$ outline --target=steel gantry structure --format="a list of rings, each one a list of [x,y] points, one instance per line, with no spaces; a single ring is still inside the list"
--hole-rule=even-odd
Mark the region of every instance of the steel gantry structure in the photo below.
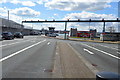
[[[69,20],[71,19],[65,20],[54,20],[56,19],[51,20],[47,21],[49,20],[42,20],[44,21],[39,20],[35,21],[32,20],[28,21],[29,20],[22,21],[22,25],[24,23],[49,23],[60,22],[64,22],[65,24],[65,31],[64,29],[65,33],[65,37],[64,37],[66,40],[66,35],[67,23],[70,22],[90,22],[88,23],[95,22],[103,22],[103,32],[105,32],[105,23],[108,22],[120,22],[119,18],[111,20],[109,20],[101,19],[103,20],[91,20],[93,19],[85,20],[79,20],[81,19],[73,20]]]

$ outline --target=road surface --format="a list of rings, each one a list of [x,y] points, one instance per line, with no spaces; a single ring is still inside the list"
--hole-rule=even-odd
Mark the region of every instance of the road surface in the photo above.
[[[120,60],[119,55],[120,54],[118,51],[118,45],[116,44],[101,43],[87,42],[80,42],[76,41],[62,40],[51,38],[47,38],[39,36],[27,36],[23,39],[19,39],[9,40],[0,41],[2,42],[2,46],[1,44],[0,47],[2,50],[2,56],[0,60],[0,61],[2,64],[2,77],[5,78],[52,78],[52,72],[54,64],[55,54],[56,46],[56,42],[65,42],[69,44],[80,54],[87,60],[95,67],[100,71],[104,71],[117,72],[118,74],[118,60]]]

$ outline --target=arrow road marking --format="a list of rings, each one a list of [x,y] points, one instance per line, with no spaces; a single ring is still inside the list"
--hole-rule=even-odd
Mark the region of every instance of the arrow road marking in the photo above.
[[[94,47],[90,46],[86,44],[80,43],[83,45],[95,50],[107,55],[108,55],[114,58],[119,59],[120,59],[120,58],[107,52],[100,50]]]

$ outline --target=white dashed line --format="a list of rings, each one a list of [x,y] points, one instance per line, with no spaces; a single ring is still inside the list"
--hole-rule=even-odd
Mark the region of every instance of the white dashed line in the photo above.
[[[95,54],[93,52],[89,51],[89,50],[84,48],[84,51],[86,51],[90,54]]]
[[[46,41],[46,39],[44,40],[32,45],[25,48],[12,54],[1,59],[0,58],[0,62],[1,62],[8,59],[9,58],[10,58],[22,52],[35,46],[41,43]]]
[[[57,51],[56,54],[57,55],[58,55]]]
[[[120,58],[107,52],[103,51],[93,47],[86,44],[80,43],[83,45],[93,49],[100,52],[110,56],[117,59],[120,59]]]
[[[47,45],[50,45],[50,42],[48,42]]]

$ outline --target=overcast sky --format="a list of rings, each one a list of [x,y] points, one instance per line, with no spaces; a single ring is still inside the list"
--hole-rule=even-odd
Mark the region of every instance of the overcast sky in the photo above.
[[[7,12],[9,9],[10,15],[10,19],[16,22],[21,23],[22,20],[46,20],[44,19],[50,20],[57,19],[55,20],[77,19],[103,19],[101,18],[110,19],[116,19],[118,16],[118,0],[103,0],[105,1],[99,0],[0,0],[0,17],[8,19],[7,18]],[[96,29],[99,31],[102,31],[102,28],[103,24],[101,23],[91,23],[89,27],[89,23],[69,23],[67,29],[70,30],[70,28],[78,28],[78,30],[89,30],[89,28]],[[34,27],[33,28],[37,29],[46,28],[51,26],[56,27],[56,30],[64,30],[64,23],[47,23],[29,24],[28,23],[23,25]],[[106,23],[106,27],[115,27],[117,31],[117,23]]]

